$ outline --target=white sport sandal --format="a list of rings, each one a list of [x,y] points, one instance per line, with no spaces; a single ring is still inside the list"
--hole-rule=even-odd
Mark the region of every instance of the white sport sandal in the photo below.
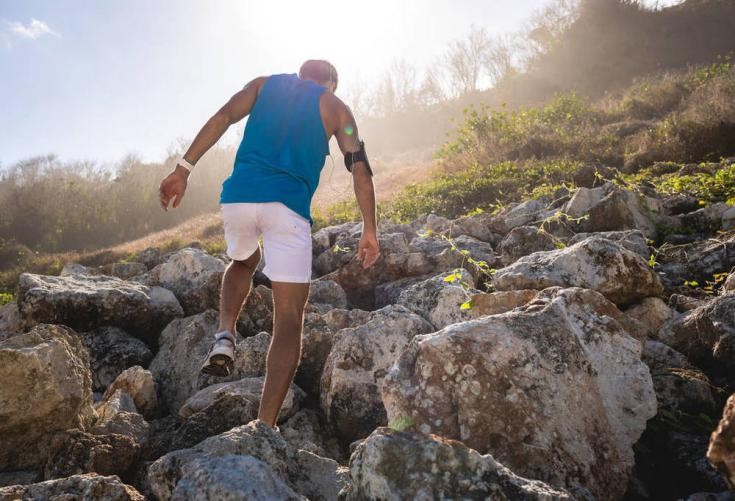
[[[229,376],[232,372],[234,368],[234,361],[236,346],[236,340],[234,335],[228,331],[221,331],[216,334],[214,342],[201,369],[202,373],[214,376],[221,377]]]

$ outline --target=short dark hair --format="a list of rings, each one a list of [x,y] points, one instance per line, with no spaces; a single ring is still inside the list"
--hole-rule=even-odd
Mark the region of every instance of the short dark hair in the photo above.
[[[308,60],[303,63],[299,71],[299,77],[303,79],[311,79],[321,84],[325,84],[331,81],[334,82],[336,88],[338,81],[338,76],[336,68],[332,64],[325,60]]]

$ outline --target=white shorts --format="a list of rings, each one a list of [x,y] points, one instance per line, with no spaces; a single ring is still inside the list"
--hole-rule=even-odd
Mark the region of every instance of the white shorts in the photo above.
[[[226,253],[232,260],[245,260],[255,252],[259,245],[259,236],[263,235],[263,256],[265,263],[263,272],[271,281],[307,283],[311,281],[312,267],[312,241],[310,221],[294,211],[281,202],[248,202],[246,203],[220,203],[223,218],[225,238],[227,248]]]

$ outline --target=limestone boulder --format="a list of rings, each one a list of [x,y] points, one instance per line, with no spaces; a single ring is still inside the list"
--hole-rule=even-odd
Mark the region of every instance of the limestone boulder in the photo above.
[[[598,236],[615,242],[621,245],[625,248],[641,256],[643,259],[648,260],[651,254],[648,245],[647,239],[643,232],[639,230],[623,230],[619,231],[608,231],[592,233],[583,232],[574,234],[568,241],[567,244],[572,245],[582,241],[591,236]]]
[[[172,292],[161,287],[152,287],[107,276],[86,276],[76,275],[61,277],[22,273],[19,279],[18,298],[19,310],[22,318],[29,323],[42,323],[63,324],[78,330],[89,330],[104,326],[116,326],[143,340],[154,343],[162,328],[173,319],[184,314],[181,306]]]
[[[413,336],[434,331],[430,323],[401,305],[392,305],[372,312],[369,320],[365,324],[341,331],[325,363],[321,381],[320,402],[322,410],[329,421],[335,425],[339,436],[348,442],[367,436],[377,426],[387,424],[385,410],[380,395],[380,388],[384,376]]]
[[[711,435],[707,452],[707,458],[709,462],[724,478],[730,489],[735,489],[735,394],[728,399],[723,412],[722,417],[716,429]]]
[[[257,417],[257,410],[263,386],[264,377],[249,377],[238,380],[211,385],[199,391],[187,400],[178,411],[179,416],[185,419],[210,406],[217,400],[225,398],[232,400],[240,400],[243,411],[243,418],[239,424],[253,420]],[[305,396],[304,392],[297,386],[292,384],[289,388],[278,416],[278,421],[283,422],[296,412]],[[248,416],[247,409],[256,410]]]
[[[133,366],[122,372],[107,388],[102,398],[103,401],[108,399],[119,389],[131,397],[137,410],[147,419],[151,419],[157,416],[159,408],[156,383],[151,372],[139,366]]]
[[[80,333],[81,338],[90,355],[91,367],[94,391],[103,391],[126,369],[133,366],[148,366],[153,357],[151,350],[145,343],[117,327],[99,327],[94,330]]]
[[[554,286],[571,287],[581,287],[598,291],[617,305],[628,305],[649,296],[659,296],[662,292],[662,285],[657,275],[640,256],[609,240],[593,236],[566,248],[552,251],[538,252],[522,258],[511,265],[497,270],[492,281],[496,290],[541,289]]]
[[[44,469],[44,478],[48,480],[92,472],[102,475],[116,475],[123,476],[128,474],[135,463],[139,460],[141,452],[141,445],[133,438],[129,436],[116,434],[93,434],[77,429],[71,429],[54,435],[49,446],[49,453]]]
[[[316,500],[336,500],[339,491],[347,485],[348,479],[346,473],[335,461],[293,448],[277,432],[262,421],[256,420],[209,438],[190,448],[173,451],[155,461],[148,469],[148,482],[154,495],[163,501],[176,497],[176,490],[183,481],[183,487],[197,481],[198,471],[204,470],[213,478],[212,483],[216,483],[216,478],[226,478],[230,473],[216,471],[223,467],[229,470],[231,464],[226,461],[222,464],[215,462],[216,458],[252,456],[268,466],[285,484],[299,495]]]
[[[661,264],[657,268],[661,273],[662,281],[666,287],[677,292],[684,282],[694,280],[703,285],[709,280],[713,280],[713,275],[720,273],[727,273],[735,267],[735,234],[728,237],[705,239],[698,239],[694,242],[684,245],[672,246],[668,248],[661,248],[656,258]]]
[[[732,372],[735,367],[735,295],[727,294],[712,299],[701,306],[692,310],[665,323],[659,333],[658,340],[682,353],[695,365],[704,369],[709,369]]]
[[[214,383],[233,381],[247,377],[265,375],[265,360],[271,337],[266,331],[244,339],[240,338],[236,346],[235,362],[233,373],[225,378],[219,378],[201,374],[201,366],[214,340],[214,336],[218,329],[219,317],[218,312],[210,309],[200,314],[173,320],[160,335],[160,348],[149,368],[158,386],[162,402],[172,413],[176,413],[186,400],[199,390]]]
[[[678,313],[668,306],[668,304],[658,297],[648,297],[633,305],[625,310],[625,314],[639,323],[648,337],[655,338],[663,325],[668,321],[678,316]]]
[[[292,447],[310,452],[318,456],[334,459],[341,463],[346,463],[348,458],[343,456],[339,443],[335,436],[334,430],[323,419],[323,415],[316,409],[302,408],[284,422],[279,424],[280,434]]]
[[[303,321],[301,358],[293,381],[301,388],[314,397],[318,396],[320,389],[320,382],[325,362],[338,336],[338,331],[352,324],[349,313],[335,325],[329,323],[322,315],[315,313],[305,313]],[[362,312],[366,318],[367,313],[361,310],[349,310],[333,309],[329,312]]]
[[[532,289],[501,291],[489,293],[478,292],[471,295],[470,301],[471,307],[470,311],[472,318],[485,315],[493,315],[509,311],[517,307],[522,306],[534,299],[539,291]]]
[[[528,200],[521,203],[512,205],[502,210],[496,215],[488,221],[490,229],[496,233],[505,235],[513,229],[518,227],[531,225],[536,226],[542,222],[549,214],[550,209],[549,205],[550,201],[544,197]]]
[[[62,326],[41,324],[30,331],[0,342],[0,434],[3,438],[3,445],[0,449],[0,470],[20,469],[44,464],[47,441],[53,432],[70,428],[84,428],[90,424],[96,415],[92,406],[92,382],[89,370],[89,356],[78,336],[71,329]]]
[[[90,431],[95,434],[104,435],[115,434],[130,437],[138,444],[144,445],[148,441],[149,425],[142,415],[138,411],[132,398],[126,393],[118,389],[95,407],[98,417]]]
[[[410,276],[387,282],[376,285],[374,292],[374,307],[378,309],[388,305],[396,303],[400,295],[406,288],[432,277],[434,273],[428,273],[424,275]]]
[[[23,332],[24,330],[17,303],[13,301],[0,307],[0,341],[14,336]]]
[[[461,309],[461,305],[469,300],[471,294],[479,292],[470,285],[474,283],[472,276],[464,268],[456,272],[445,272],[406,288],[398,297],[397,303],[418,314],[429,321],[437,331],[449,324],[463,321],[473,317],[469,309]]]
[[[657,341],[649,340],[645,342],[642,360],[649,366],[658,403],[658,410],[661,415],[673,416],[683,412],[689,415],[696,415],[701,414],[712,415],[717,406],[712,390],[712,385],[706,375],[690,363],[685,356],[664,344]]]
[[[310,285],[308,301],[315,304],[324,305],[326,310],[337,308],[347,308],[347,297],[345,291],[339,284],[332,280],[313,280]]]
[[[133,487],[125,484],[116,476],[103,476],[93,473],[85,473],[56,480],[52,480],[28,485],[17,485],[0,488],[0,499],[9,501],[18,499],[29,500],[56,500],[77,499],[82,500],[103,499],[107,501],[144,501],[145,497]]]
[[[656,225],[662,218],[660,201],[642,194],[627,190],[612,183],[607,183],[602,186],[595,188],[579,188],[572,197],[565,205],[562,212],[573,218],[585,218],[576,223],[569,222],[575,232],[595,232],[621,230],[638,229],[648,238],[656,238],[657,233]]]
[[[557,247],[554,238],[548,233],[534,226],[520,226],[511,230],[500,243],[497,250],[500,255],[500,260],[503,265],[508,265],[522,257],[540,251],[546,251],[553,250]]]
[[[210,308],[218,308],[221,281],[225,268],[225,263],[221,260],[208,254],[200,249],[188,247],[177,251],[170,255],[166,261],[152,269],[145,280],[146,284],[160,286],[172,291],[183,307],[185,315],[190,316]]]
[[[343,309],[335,308],[326,313],[321,316],[328,327],[335,332],[348,327],[354,327],[358,325],[366,323],[370,317],[370,312],[356,308],[350,309]]]
[[[575,499],[566,492],[551,487],[545,483],[520,477],[498,462],[489,454],[483,455],[458,441],[416,432],[397,431],[381,426],[358,445],[350,459],[350,469],[353,482],[346,494],[346,500],[380,499],[385,500],[420,499],[465,499],[552,500]]]
[[[634,461],[632,447],[646,427],[646,421],[656,414],[656,399],[649,370],[641,360],[642,344],[628,334],[619,318],[625,317],[611,302],[592,290],[549,288],[539,294],[534,301],[504,314],[487,316],[448,326],[436,333],[414,337],[384,379],[382,395],[389,422],[408,419],[421,431],[459,440],[481,453],[488,453],[518,474],[543,481],[559,488],[586,489],[597,499],[617,499],[622,496]]]

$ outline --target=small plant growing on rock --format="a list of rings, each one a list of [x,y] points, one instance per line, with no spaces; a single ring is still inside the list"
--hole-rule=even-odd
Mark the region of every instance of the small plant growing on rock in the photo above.
[[[410,416],[400,416],[389,422],[388,426],[394,430],[401,432],[414,427],[415,423]]]

